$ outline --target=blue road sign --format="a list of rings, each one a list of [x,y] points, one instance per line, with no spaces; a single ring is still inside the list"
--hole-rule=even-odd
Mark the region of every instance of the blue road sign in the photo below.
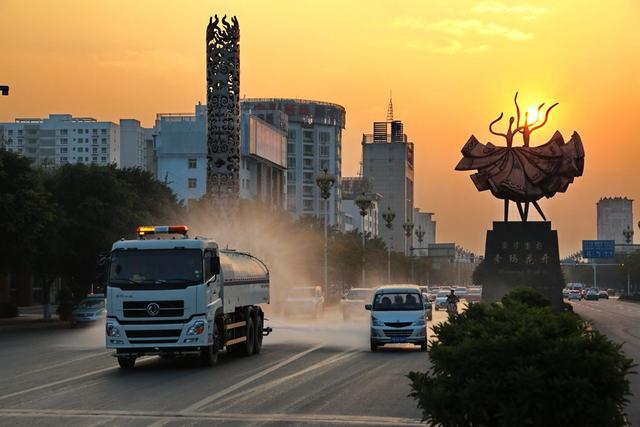
[[[582,250],[582,254],[583,258],[587,258],[591,259],[598,258],[614,258],[615,248],[615,240],[583,240]]]

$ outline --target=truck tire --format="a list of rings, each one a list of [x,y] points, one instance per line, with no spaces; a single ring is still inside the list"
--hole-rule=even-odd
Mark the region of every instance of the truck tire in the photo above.
[[[246,357],[252,355],[254,351],[255,337],[256,332],[253,318],[250,314],[245,322],[247,322],[245,330],[246,341],[239,343],[239,351],[240,355]]]
[[[370,346],[371,352],[376,352],[378,350],[378,346],[372,339],[370,342]]]
[[[121,356],[117,357],[117,358],[120,368],[125,369],[130,369],[134,368],[136,359],[136,357],[119,357]]]
[[[200,349],[200,362],[203,367],[209,367],[213,366],[217,363],[218,357],[218,352],[215,343]]]
[[[253,349],[253,354],[259,354],[261,351],[263,336],[262,330],[263,328],[263,321],[262,317],[261,312],[257,312],[257,318],[255,335],[255,339]]]

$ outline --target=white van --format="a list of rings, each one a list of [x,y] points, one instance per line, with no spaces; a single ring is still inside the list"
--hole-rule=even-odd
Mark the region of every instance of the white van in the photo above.
[[[366,304],[365,309],[371,311],[370,343],[372,353],[380,346],[393,343],[411,343],[420,346],[422,351],[427,351],[427,317],[426,304],[420,288],[414,285],[387,285],[376,289],[372,304]]]

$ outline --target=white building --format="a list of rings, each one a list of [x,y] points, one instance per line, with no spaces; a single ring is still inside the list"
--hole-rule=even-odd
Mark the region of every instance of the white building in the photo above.
[[[120,166],[123,168],[138,168],[152,172],[153,159],[153,129],[145,128],[141,126],[139,121],[135,119],[120,119]]]
[[[345,125],[345,109],[340,105],[317,101],[269,98],[270,99],[243,99],[240,103],[242,112],[257,116],[277,128],[281,128],[281,120],[285,117],[288,131],[287,162],[287,210],[297,218],[307,215],[321,217],[326,213],[324,201],[320,196],[320,191],[316,184],[316,177],[325,169],[336,177],[336,182],[328,202],[328,224],[343,229],[341,209],[341,153],[342,131]],[[284,116],[276,113],[283,112]]]
[[[195,114],[186,113],[158,114],[155,129],[156,178],[164,182],[176,193],[178,200],[188,201],[201,198],[207,191],[207,172],[206,105],[196,105]],[[273,208],[284,208],[286,197],[286,178],[285,174],[286,162],[286,133],[256,117],[242,114],[241,119],[241,145],[240,198],[259,200]]]
[[[413,221],[414,225],[413,234],[413,248],[418,248],[420,249],[414,249],[413,255],[418,256],[428,256],[428,245],[436,242],[436,223],[433,219],[433,213],[421,212],[419,208],[414,208],[414,217]],[[422,240],[420,242],[419,233],[422,233]]]
[[[362,143],[363,153],[363,176],[370,181],[372,192],[381,194],[380,212],[386,212],[390,209],[395,215],[391,230],[384,226],[380,228],[380,233],[385,242],[392,241],[392,251],[409,253],[413,240],[405,235],[403,224],[412,222],[414,214],[414,150],[413,143],[407,141],[407,137],[403,132],[403,125],[401,121],[396,120],[385,122],[373,122],[373,135],[363,135]]]
[[[55,167],[70,163],[95,164],[99,165],[120,164],[120,142],[119,125],[106,121],[98,121],[94,118],[74,117],[69,114],[50,114],[48,118],[17,118],[14,122],[0,123],[0,134],[3,138],[3,144],[7,150],[20,154],[30,159],[39,167]]]
[[[615,240],[616,245],[625,244],[626,240],[624,234],[625,230],[633,230],[633,200],[623,197],[606,197],[600,199],[597,203],[597,240]]]

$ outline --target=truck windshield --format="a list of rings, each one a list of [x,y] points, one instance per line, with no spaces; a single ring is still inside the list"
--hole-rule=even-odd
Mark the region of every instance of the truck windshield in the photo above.
[[[373,311],[408,311],[423,310],[421,295],[417,293],[381,293],[375,295],[373,307]]]
[[[161,249],[159,250],[117,250],[112,253],[110,270],[109,283],[114,285],[169,284],[189,284],[202,282],[203,274],[202,254],[200,250],[194,249]]]

